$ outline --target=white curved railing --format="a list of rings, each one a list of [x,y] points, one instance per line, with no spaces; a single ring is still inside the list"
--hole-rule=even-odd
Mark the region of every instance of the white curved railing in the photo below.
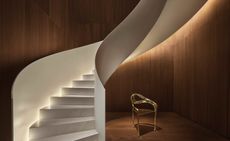
[[[172,35],[179,29],[197,13],[197,12],[204,4],[207,0],[191,0],[187,1],[181,0],[167,0],[167,1],[163,10],[158,20],[154,26],[152,28],[149,33],[143,41],[127,59],[128,60],[130,60],[156,46],[165,40],[170,36]]]
[[[185,24],[203,5],[207,0],[193,0],[189,1],[179,0],[169,0],[165,1],[159,0],[142,0],[127,18],[113,31],[107,36],[97,52],[96,61],[96,68],[98,72],[100,79],[104,85],[112,74],[125,59],[130,59],[135,57],[141,54],[154,47],[165,40]]]
[[[102,42],[98,42],[90,45],[66,51],[62,52],[52,55],[48,56],[36,61],[29,65],[20,72],[14,82],[12,90],[13,106],[13,112],[14,134],[14,141],[28,141],[28,132],[29,128],[39,117],[38,113],[39,109],[45,106],[49,105],[49,97],[53,95],[60,95],[60,88],[64,86],[68,86],[72,80],[77,79],[83,74],[89,72],[94,69],[95,65],[95,58],[96,52],[101,43]]]
[[[107,36],[97,52],[96,61],[96,68],[98,72],[98,74],[103,84],[105,84],[108,79],[111,75],[116,69],[136,48],[143,40],[157,20],[165,4],[166,0],[141,0],[138,4],[125,20],[119,25]]]

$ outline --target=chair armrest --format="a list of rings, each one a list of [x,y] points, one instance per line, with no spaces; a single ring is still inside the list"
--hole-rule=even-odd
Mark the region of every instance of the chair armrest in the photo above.
[[[132,94],[131,97],[131,101],[133,109],[137,110],[136,111],[140,110],[134,105],[147,104],[151,104],[149,105],[153,106],[154,111],[156,112],[158,107],[157,103],[156,103],[153,101],[147,98],[142,95],[135,93],[136,94]],[[137,97],[141,100],[137,100],[136,98]]]

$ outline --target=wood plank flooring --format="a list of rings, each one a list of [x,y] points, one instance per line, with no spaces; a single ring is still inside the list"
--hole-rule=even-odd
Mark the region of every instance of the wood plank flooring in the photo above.
[[[152,127],[150,126],[142,125],[141,128],[141,132],[142,136],[139,138],[137,132],[132,123],[131,117],[131,113],[107,113],[106,134],[106,141],[229,141],[229,139],[223,137],[205,128],[204,128],[197,124],[178,115],[174,113],[166,112],[159,113],[157,122],[159,123],[157,125],[159,129],[155,132],[154,132]],[[143,117],[141,121],[146,122],[148,122],[152,120],[152,116],[146,116],[148,117]]]

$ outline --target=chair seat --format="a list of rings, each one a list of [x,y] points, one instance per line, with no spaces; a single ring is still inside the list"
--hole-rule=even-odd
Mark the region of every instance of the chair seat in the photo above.
[[[144,115],[152,113],[154,113],[154,110],[148,109],[138,109],[138,111],[135,110],[135,112],[139,115]]]

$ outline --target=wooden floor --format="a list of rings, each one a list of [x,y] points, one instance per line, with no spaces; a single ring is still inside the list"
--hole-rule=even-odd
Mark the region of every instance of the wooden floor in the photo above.
[[[159,113],[158,118],[158,131],[154,132],[153,127],[145,125],[141,125],[141,131],[142,137],[140,138],[138,137],[137,132],[132,123],[131,117],[131,113],[107,113],[106,134],[106,141],[229,141],[229,139],[227,139],[214,133],[214,132],[208,130],[186,119],[181,117],[174,113]],[[147,122],[153,119],[150,117],[144,117],[141,121]]]

